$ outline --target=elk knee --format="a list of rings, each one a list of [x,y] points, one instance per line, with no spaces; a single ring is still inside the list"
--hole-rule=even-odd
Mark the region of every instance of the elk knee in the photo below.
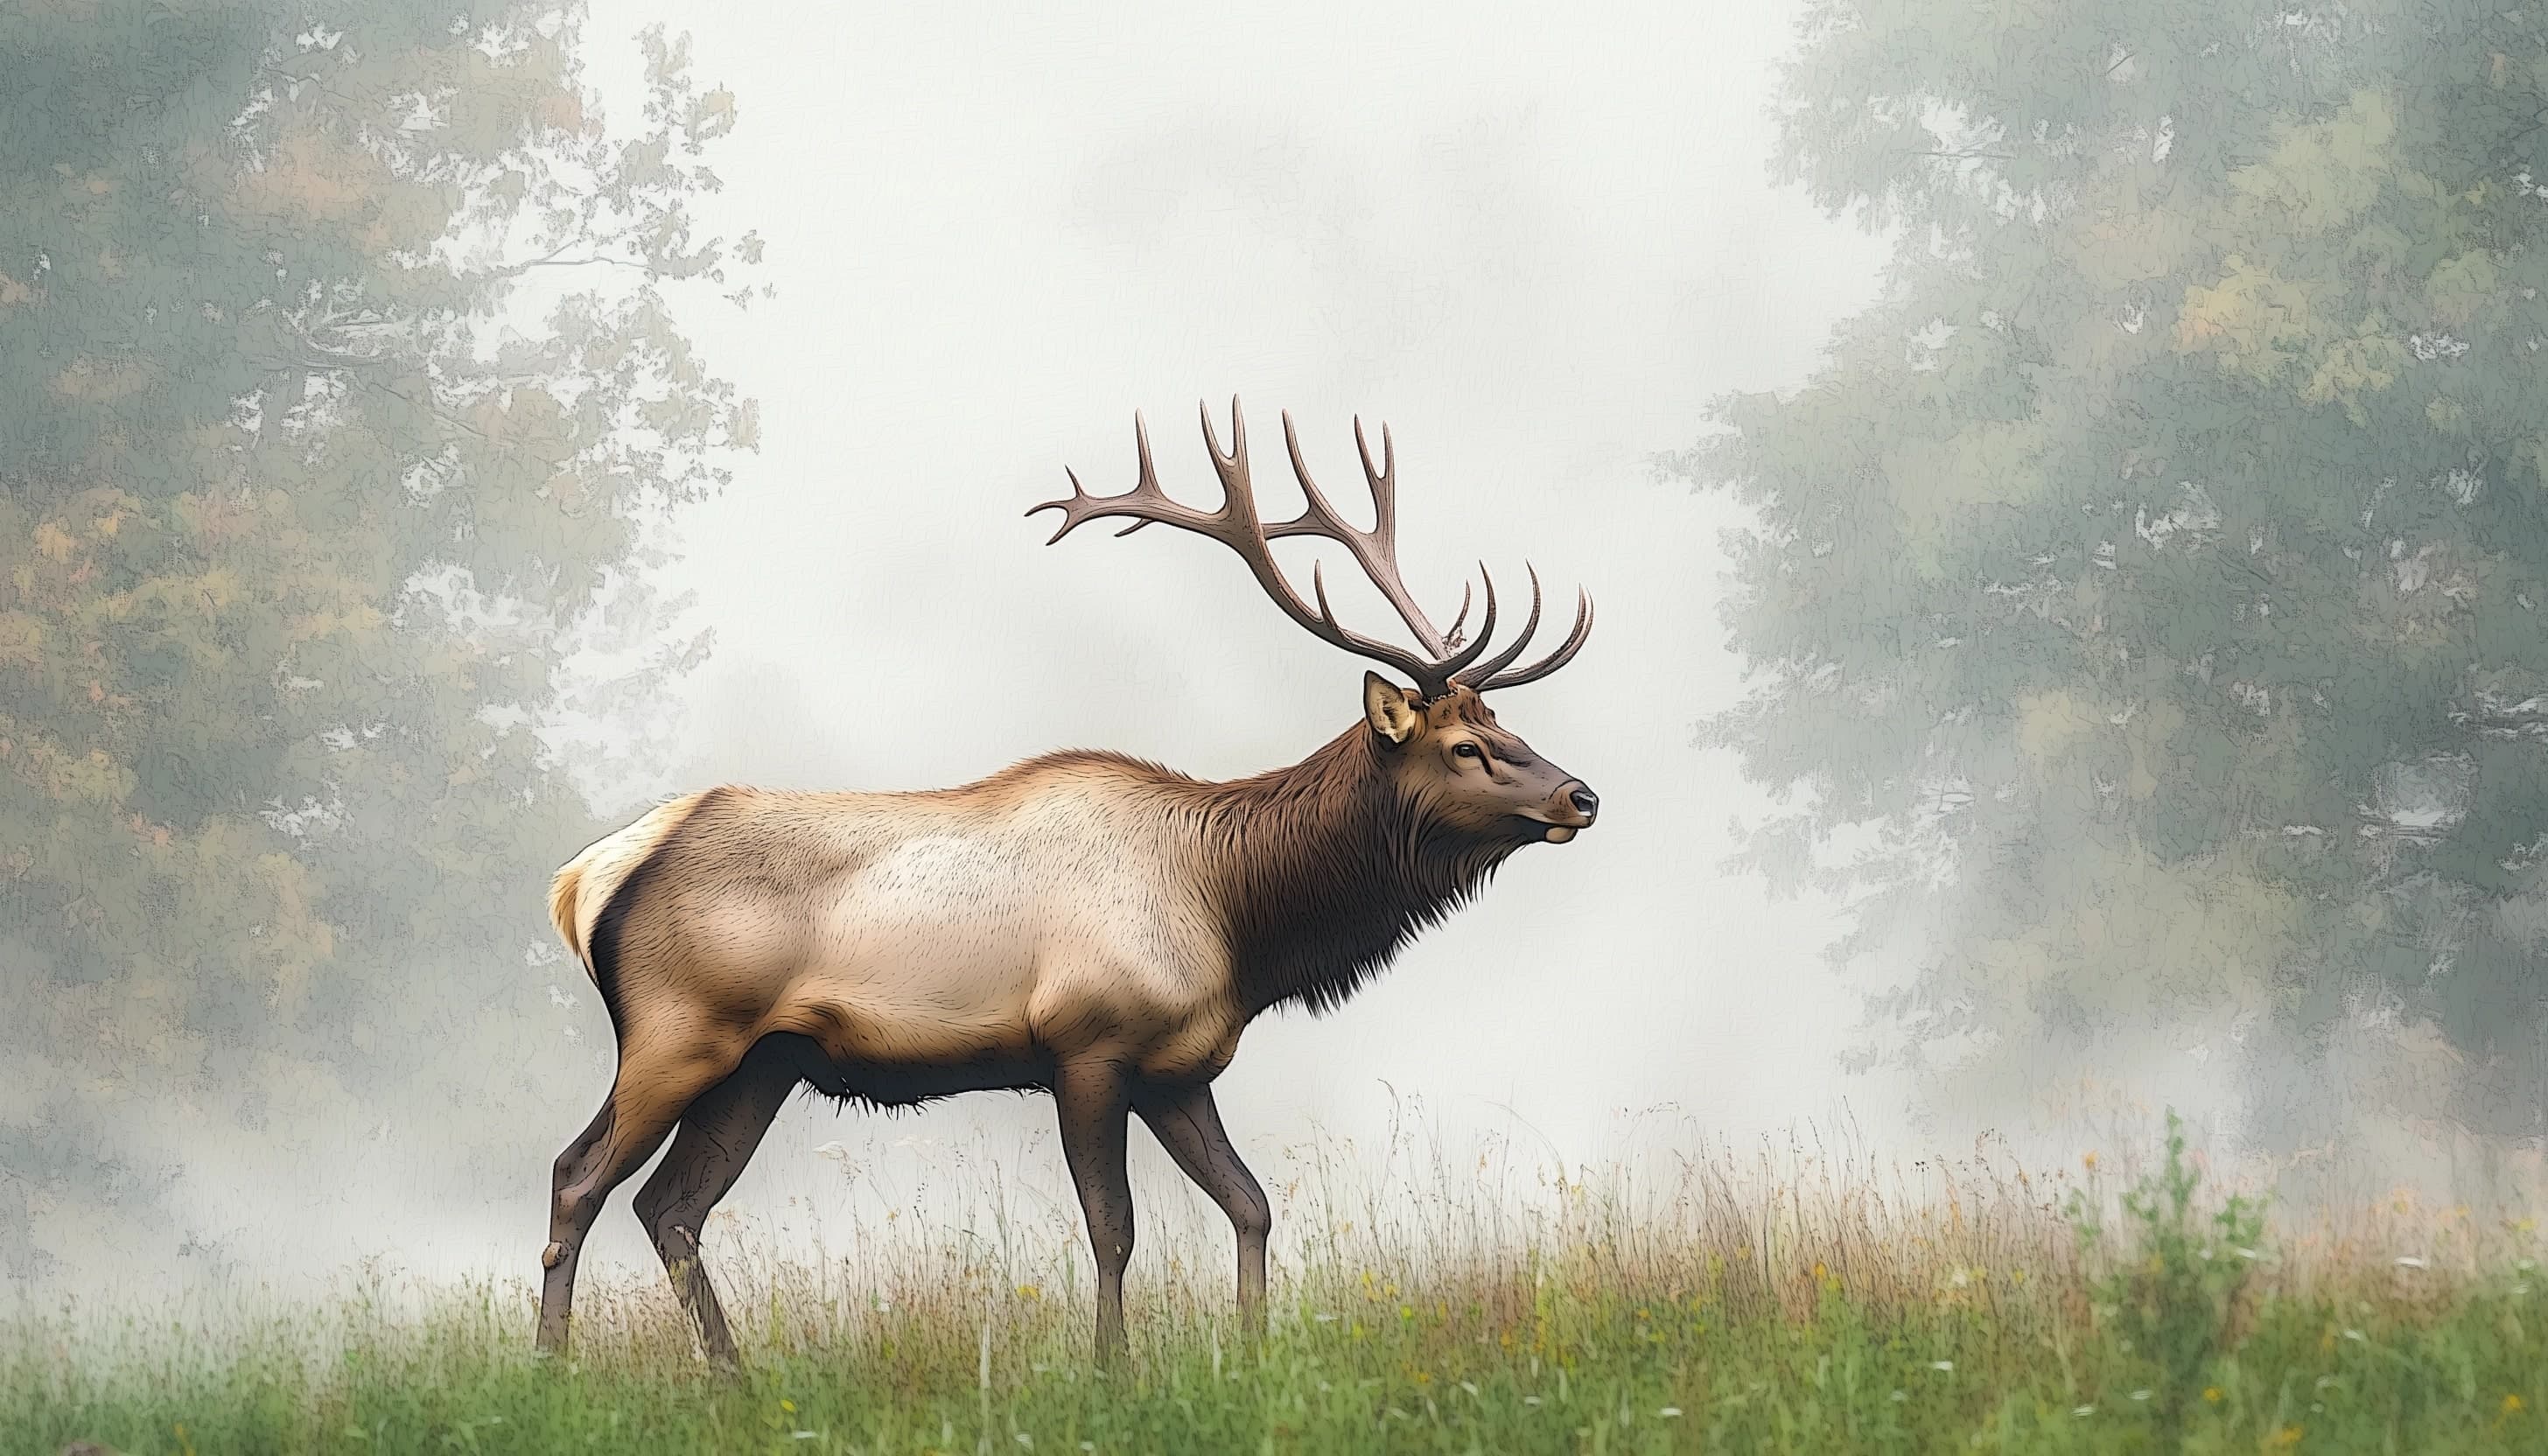
[[[675,1202],[669,1191],[651,1183],[638,1191],[632,1202],[632,1211],[642,1226],[652,1233],[659,1233]]]
[[[602,1203],[602,1195],[591,1189],[575,1190],[561,1187],[555,1194],[552,1201],[553,1232],[572,1232],[574,1241],[580,1242],[582,1231],[590,1228]]]
[[[552,1214],[560,1219],[572,1219],[581,1216],[586,1205],[599,1203],[588,1189],[580,1189],[577,1184],[588,1182],[586,1164],[571,1153],[561,1155],[554,1171],[552,1187]]]
[[[1243,1241],[1262,1242],[1270,1236],[1273,1221],[1269,1203],[1260,1192],[1250,1196],[1244,1195],[1235,1200],[1227,1213],[1237,1236]]]
[[[545,1270],[554,1270],[565,1258],[568,1252],[567,1247],[563,1242],[553,1240],[546,1245],[540,1256],[541,1267]]]
[[[562,1187],[578,1175],[596,1148],[607,1137],[616,1124],[616,1102],[605,1105],[592,1121],[553,1161],[553,1186]]]

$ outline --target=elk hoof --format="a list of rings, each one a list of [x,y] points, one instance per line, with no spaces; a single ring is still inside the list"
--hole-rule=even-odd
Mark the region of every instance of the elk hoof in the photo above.
[[[541,1264],[544,1270],[554,1270],[564,1258],[567,1251],[562,1242],[552,1241],[546,1245],[541,1254]]]

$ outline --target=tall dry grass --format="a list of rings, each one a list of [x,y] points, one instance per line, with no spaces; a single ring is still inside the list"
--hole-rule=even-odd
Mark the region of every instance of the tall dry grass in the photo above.
[[[1453,1155],[1413,1135],[1376,1150],[1323,1141],[1289,1150],[1269,1183],[1281,1208],[1270,1336],[1252,1343],[1233,1324],[1228,1232],[1192,1200],[1151,1199],[1131,1295],[1136,1359],[1112,1377],[1089,1369],[1087,1264],[1074,1212],[976,1158],[905,1214],[823,1229],[810,1250],[738,1217],[712,1224],[708,1254],[748,1355],[741,1382],[713,1379],[660,1276],[589,1279],[579,1305],[576,1356],[564,1369],[531,1358],[528,1281],[424,1284],[358,1270],[331,1301],[286,1307],[243,1300],[171,1321],[97,1320],[76,1308],[23,1313],[0,1338],[0,1454],[101,1435],[128,1450],[667,1449],[983,1450],[1036,1444],[1095,1450],[1600,1449],[2148,1449],[2159,1406],[2145,1353],[2118,1346],[2114,1306],[2144,1257],[2119,1196],[2150,1173],[2148,1152],[2036,1170],[1988,1138],[1956,1156],[1898,1161],[1808,1130],[1795,1138],[1565,1170],[1495,1144]],[[2268,1218],[2253,1247],[2208,1247],[2198,1257],[2237,1261],[2234,1292],[2195,1388],[2174,1393],[2183,1449],[2245,1449],[2314,1437],[2313,1450],[2422,1432],[2468,1450],[2547,1449],[2548,1297],[2534,1287],[2539,1231],[2527,1215],[2481,1216],[2399,1196]],[[2116,1230],[2099,1245],[2082,1242],[2083,1219]],[[2219,1208],[2230,1179],[2206,1184],[2204,1211]],[[932,1222],[952,1191],[965,1215]]]

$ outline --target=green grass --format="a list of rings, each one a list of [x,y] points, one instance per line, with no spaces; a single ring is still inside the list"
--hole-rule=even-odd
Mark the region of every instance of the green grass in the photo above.
[[[479,1286],[396,1310],[366,1295],[289,1315],[153,1327],[48,1316],[0,1326],[0,1453],[53,1453],[79,1439],[134,1453],[562,1452],[2539,1452],[2548,1449],[2548,1286],[2534,1276],[2532,1228],[2407,1207],[2276,1232],[2238,1199],[2207,1200],[2173,1147],[2163,1165],[2119,1201],[2059,1180],[1946,1178],[1918,1203],[1876,1198],[1868,1179],[1798,1176],[1747,1192],[1706,1166],[1639,1213],[1569,1187],[1556,1214],[1498,1241],[1453,1236],[1475,1219],[1323,1228],[1282,1263],[1273,1331],[1259,1344],[1231,1332],[1220,1260],[1142,1283],[1130,1367],[1101,1376],[1086,1361],[1087,1302],[1056,1255],[1049,1285],[1018,1285],[1015,1265],[957,1255],[885,1267],[720,1270],[753,1303],[736,1311],[748,1364],[732,1381],[701,1368],[669,1298],[650,1286],[589,1294],[572,1361],[534,1359],[526,1290]]]

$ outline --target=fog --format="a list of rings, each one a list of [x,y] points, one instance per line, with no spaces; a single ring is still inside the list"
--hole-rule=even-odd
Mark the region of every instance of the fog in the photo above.
[[[392,0],[339,0],[329,31],[281,4],[133,34],[94,76],[85,13],[28,10],[0,108],[26,137],[0,250],[8,422],[0,443],[0,1271],[14,1293],[100,1307],[340,1289],[349,1278],[526,1279],[547,1233],[550,1163],[612,1085],[611,1019],[542,917],[548,869],[595,830],[710,784],[883,790],[957,786],[1053,749],[1110,749],[1218,780],[1293,764],[1358,720],[1365,662],[1300,631],[1221,546],[1179,531],[1052,533],[1040,503],[1132,485],[1138,412],[1172,497],[1217,501],[1200,424],[1244,404],[1266,511],[1294,512],[1285,414],[1330,499],[1364,518],[1355,421],[1395,442],[1405,580],[1440,622],[1485,568],[1513,627],[1533,568],[1561,621],[1581,586],[1600,604],[1590,646],[1558,676],[1496,694],[1501,722],[1600,792],[1600,822],[1567,845],[1531,847],[1340,1010],[1276,1012],[1249,1027],[1217,1100],[1278,1206],[1278,1244],[1349,1213],[1374,1241],[1395,1208],[1490,1230],[1566,1180],[1652,1192],[1731,1147],[1911,1167],[1928,1188],[1965,1149],[2115,1171],[2181,1109],[2208,1164],[2311,1217],[2437,1192],[2470,1228],[2548,1191],[2548,671],[2532,615],[2548,574],[2537,393],[2534,120],[2504,111],[2501,16],[2411,46],[2377,14],[2097,12],[2022,26],[1967,8],[1861,9],[1808,33],[1789,3],[1697,7],[871,7],[610,0],[450,24]],[[977,1094],[887,1117],[800,1097],[783,1112],[705,1241],[725,1269],[858,1248],[1077,1251],[1081,1226],[1045,1098]],[[1145,1134],[1133,1137],[1144,1282],[1228,1233]],[[628,1203],[640,1169],[593,1229],[586,1278],[665,1294]],[[1284,543],[1356,628],[1396,638],[1394,614],[1339,549]]]
[[[1739,1138],[1843,1115],[1889,1126],[1884,1078],[1840,1074],[1858,1004],[1824,961],[1832,907],[1722,869],[1729,818],[1757,807],[1729,758],[1692,747],[1693,726],[1740,691],[1717,619],[1717,536],[1733,509],[1657,474],[1653,457],[1687,445],[1712,395],[1800,381],[1833,322],[1873,296],[1883,244],[1769,183],[1772,61],[1790,42],[1792,7],[1111,7],[1068,20],[994,8],[609,3],[593,6],[591,49],[656,21],[691,35],[697,76],[735,91],[744,120],[718,155],[717,224],[764,234],[773,301],[683,315],[705,354],[763,406],[766,440],[720,499],[680,515],[669,582],[697,593],[687,624],[714,628],[715,654],[682,690],[674,792],[718,781],[877,789],[957,783],[1054,747],[1109,747],[1217,778],[1291,763],[1354,720],[1363,664],[1293,627],[1223,549],[1199,538],[1087,530],[1046,548],[1052,517],[1022,518],[1077,473],[1093,492],[1128,488],[1138,409],[1171,494],[1215,500],[1195,406],[1242,401],[1269,510],[1293,500],[1278,411],[1291,410],[1313,469],[1337,499],[1361,506],[1351,420],[1389,424],[1400,454],[1402,557],[1411,586],[1442,620],[1480,558],[1513,600],[1531,561],[1561,611],[1580,583],[1600,606],[1592,645],[1560,676],[1501,694],[1500,717],[1603,793],[1602,822],[1573,845],[1533,849],[1339,1014],[1271,1016],[1250,1029],[1220,1097],[1242,1150],[1261,1160],[1314,1135],[1374,1146],[1410,1094],[1445,1143],[1500,1130],[1547,1160],[1601,1161],[1662,1127]],[[977,1095],[885,1121],[802,1099],[785,1114],[729,1206],[767,1210],[839,1181],[812,1148],[916,1138],[1017,1149],[1023,1173],[1059,1180],[1044,1102]],[[1350,621],[1381,631],[1387,608],[1336,559],[1327,578]],[[608,1214],[592,1256],[643,1256],[633,1220]],[[542,1188],[500,1196],[531,1240]],[[567,1019],[604,1046],[608,1029],[589,994]]]

